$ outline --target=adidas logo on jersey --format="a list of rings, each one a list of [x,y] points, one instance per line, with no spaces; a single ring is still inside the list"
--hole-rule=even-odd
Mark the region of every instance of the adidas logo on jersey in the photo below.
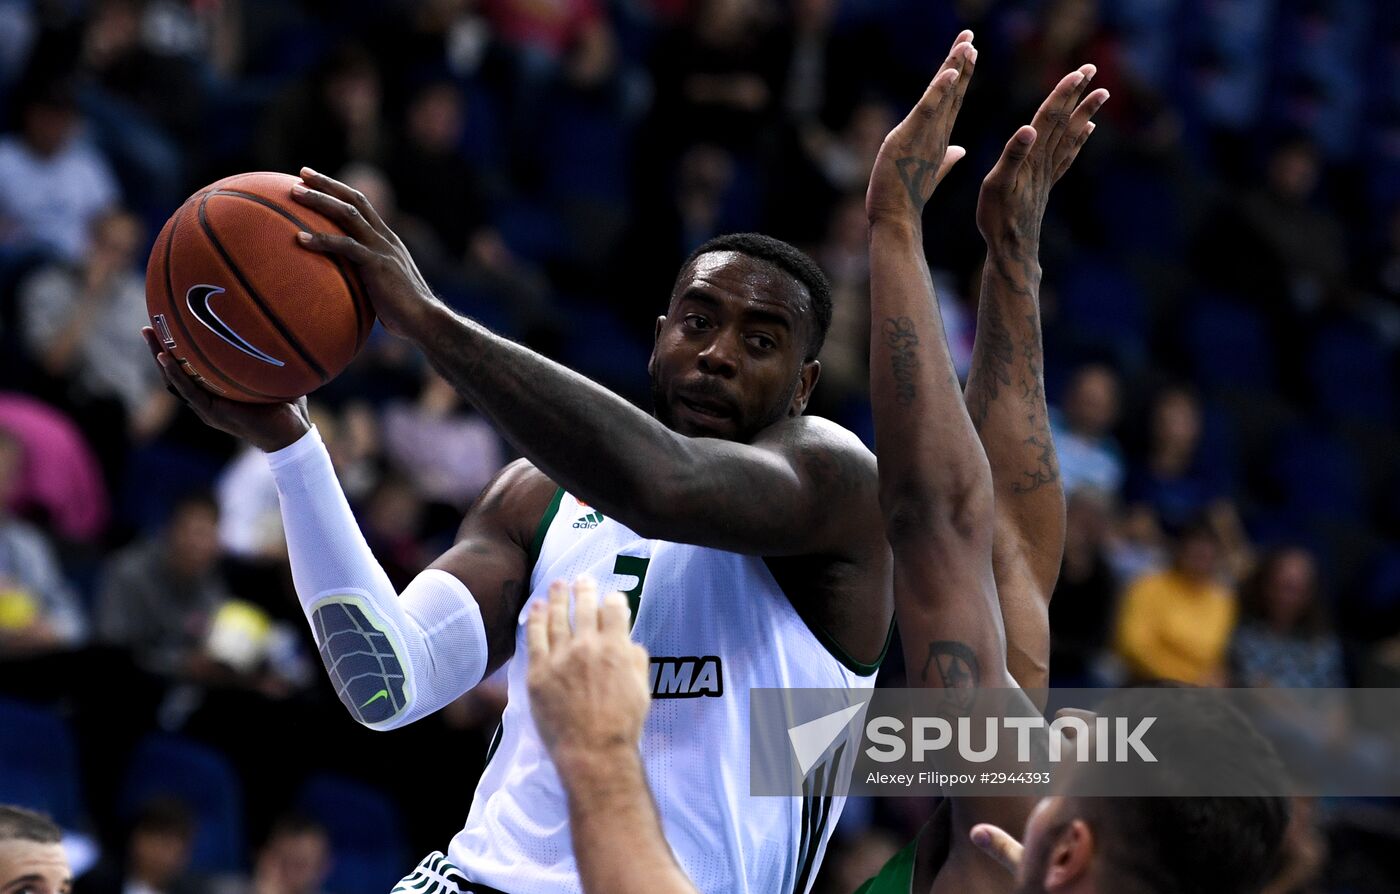
[[[582,516],[573,523],[572,527],[576,529],[594,529],[606,519],[601,512],[594,511]]]
[[[721,660],[718,656],[650,658],[649,677],[653,698],[678,698],[721,697],[723,693],[723,677]]]

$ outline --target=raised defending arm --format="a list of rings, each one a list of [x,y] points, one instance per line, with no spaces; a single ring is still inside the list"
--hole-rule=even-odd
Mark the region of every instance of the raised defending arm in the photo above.
[[[1042,689],[1048,685],[1049,634],[1048,602],[1058,575],[1065,535],[1065,502],[1045,399],[1039,294],[1041,270],[1038,258],[1041,227],[1051,188],[1066,171],[1093,130],[1092,118],[1109,96],[1101,89],[1084,96],[1096,70],[1089,64],[1063,78],[1039,109],[1030,126],[1020,128],[1007,144],[1000,159],[982,183],[976,219],[987,246],[972,367],[965,394],[967,406],[987,454],[994,483],[997,516],[993,562],[1008,645],[1008,667],[1015,681],[1025,689]]]

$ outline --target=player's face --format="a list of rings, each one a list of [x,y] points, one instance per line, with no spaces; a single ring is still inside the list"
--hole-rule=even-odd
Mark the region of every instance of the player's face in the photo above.
[[[816,363],[803,363],[809,336],[811,301],[805,288],[768,263],[735,252],[712,252],[697,258],[679,281],[668,315],[658,321],[656,342],[649,367],[656,416],[671,429],[686,435],[747,441],[780,418],[802,412],[816,377]]]
[[[18,840],[0,841],[0,894],[66,894],[71,888],[71,875],[66,857],[60,845]]]

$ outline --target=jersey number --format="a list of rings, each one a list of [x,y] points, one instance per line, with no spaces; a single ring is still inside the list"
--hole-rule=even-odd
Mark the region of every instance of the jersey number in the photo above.
[[[628,600],[632,622],[635,623],[641,594],[650,559],[646,558],[624,555],[618,555],[612,572],[619,575],[635,577],[637,582],[635,586],[624,592]]]

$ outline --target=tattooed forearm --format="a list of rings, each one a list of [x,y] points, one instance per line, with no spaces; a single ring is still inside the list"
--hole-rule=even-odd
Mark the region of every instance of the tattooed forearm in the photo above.
[[[1048,484],[1056,482],[1059,478],[1059,471],[1055,451],[1051,437],[1048,432],[1030,437],[1023,442],[1036,453],[1036,463],[1033,469],[1023,470],[1021,474],[1024,480],[1014,483],[1012,487],[1013,492],[1020,494],[1028,493]]]
[[[970,417],[979,431],[985,422],[992,403],[998,396],[1002,387],[1011,385],[1011,368],[1014,357],[1014,350],[1010,334],[1004,322],[998,302],[985,294],[979,316],[979,328],[974,349],[973,367],[969,377],[969,387],[966,395]]]
[[[932,188],[925,194],[924,187],[925,183],[930,183],[937,174],[939,164],[932,160],[913,156],[896,159],[896,167],[902,181],[915,208],[921,210],[931,196]]]
[[[883,328],[887,345],[891,348],[890,360],[892,373],[895,383],[895,398],[900,405],[907,407],[913,402],[917,393],[916,383],[919,366],[919,358],[916,349],[920,342],[911,319],[905,315],[897,318],[887,318]]]

